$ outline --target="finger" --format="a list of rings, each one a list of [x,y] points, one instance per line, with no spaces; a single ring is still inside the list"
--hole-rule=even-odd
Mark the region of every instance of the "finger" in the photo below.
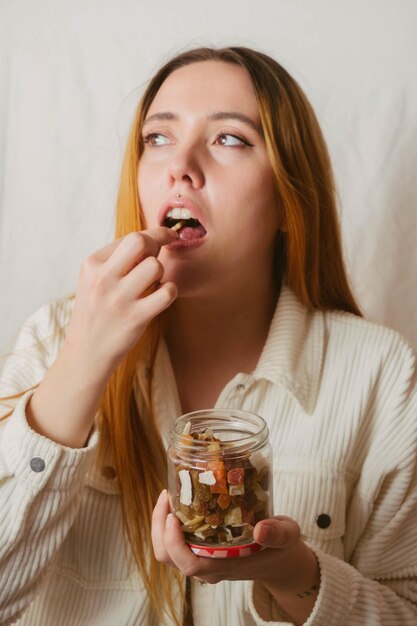
[[[186,544],[181,530],[179,521],[173,514],[169,514],[166,519],[164,538],[164,542],[167,548],[170,559],[177,568],[186,576],[202,575],[200,560],[191,550]]]
[[[167,516],[169,512],[169,504],[166,490],[164,489],[161,493],[152,514],[152,518],[151,537],[155,556],[158,561],[168,564],[171,562],[169,555],[165,547],[164,540],[165,525]]]
[[[161,263],[153,256],[149,256],[143,260],[140,264],[133,268],[126,276],[122,278],[121,286],[124,295],[130,299],[140,297],[153,285],[160,282],[163,276],[164,269]]]
[[[134,319],[139,319],[141,325],[147,324],[160,313],[169,307],[175,300],[177,298],[178,292],[176,285],[170,281],[162,284],[153,292],[137,301],[135,305],[136,308],[131,310],[134,315]]]
[[[102,263],[110,259],[117,249],[122,249],[121,246],[123,243],[123,248],[127,246],[127,249],[133,249],[134,252],[138,245],[138,241],[142,244],[150,246],[148,253],[156,256],[159,252],[161,246],[171,243],[178,238],[178,233],[166,227],[156,227],[151,229],[140,231],[134,231],[125,236],[110,243],[95,252],[93,256],[96,260]],[[124,244],[128,241],[130,243]]]
[[[257,523],[254,529],[254,540],[261,545],[265,547],[285,549],[291,548],[299,541],[301,534],[300,527],[296,521],[286,516],[279,516],[264,520]]]
[[[176,239],[176,235],[168,229],[157,228],[147,231],[133,232],[126,236],[106,262],[106,266],[112,274],[119,277],[127,274],[141,261],[148,256],[152,256],[156,257],[159,253],[162,244],[172,243]]]
[[[152,239],[158,244],[159,248],[170,243],[178,238],[178,232],[170,228],[160,226],[141,231],[141,232],[148,236]]]

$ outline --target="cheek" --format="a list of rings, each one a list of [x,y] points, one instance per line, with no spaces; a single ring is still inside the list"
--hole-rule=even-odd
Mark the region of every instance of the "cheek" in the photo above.
[[[224,233],[219,244],[223,250],[223,254],[228,260],[227,262],[234,266],[243,266],[252,268],[252,265],[265,264],[269,264],[273,257],[276,245],[278,228],[276,219],[274,215],[266,215],[268,209],[264,206],[258,206],[254,212],[228,226],[228,234]],[[263,214],[266,219],[261,219]],[[223,255],[221,260],[224,261]]]
[[[153,178],[150,172],[149,173],[149,168],[145,165],[141,165],[138,171],[137,179],[138,189],[140,197],[145,196],[149,194],[149,190],[151,186]]]
[[[264,242],[271,241],[280,229],[282,221],[282,213],[280,209],[277,194],[273,185],[270,180],[266,179],[263,181],[258,181],[251,190],[247,189],[247,193],[242,199],[240,210],[236,211],[237,218],[234,222],[235,229],[244,239],[249,238],[256,246],[256,238]]]
[[[137,183],[139,199],[142,211],[147,221],[151,220],[152,216],[155,212],[156,207],[154,205],[158,206],[158,190],[161,186],[157,184],[155,176],[152,175],[148,167],[144,166],[139,169],[137,177]]]
[[[236,183],[236,188],[237,192],[244,201],[244,206],[257,205],[261,205],[258,210],[258,216],[264,213],[264,206],[269,210],[270,216],[275,217],[278,213],[278,194],[276,190],[276,186],[275,179],[269,165],[264,164],[250,172],[241,171]],[[275,207],[276,211],[271,210]]]

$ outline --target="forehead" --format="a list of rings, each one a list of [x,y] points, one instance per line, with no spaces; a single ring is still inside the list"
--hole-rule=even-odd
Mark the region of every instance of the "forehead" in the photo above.
[[[255,118],[259,117],[257,102],[253,86],[249,75],[246,69],[240,66],[219,61],[205,61],[191,64],[174,71],[164,82],[157,93],[148,111],[148,115],[163,111],[177,111],[187,113],[207,113],[218,110],[226,110],[239,111]]]

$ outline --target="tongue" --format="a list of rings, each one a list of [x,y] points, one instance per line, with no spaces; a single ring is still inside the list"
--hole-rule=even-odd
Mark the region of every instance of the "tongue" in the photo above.
[[[198,239],[203,237],[207,234],[203,226],[200,225],[196,227],[189,227],[187,226],[180,230],[179,239],[185,240]]]

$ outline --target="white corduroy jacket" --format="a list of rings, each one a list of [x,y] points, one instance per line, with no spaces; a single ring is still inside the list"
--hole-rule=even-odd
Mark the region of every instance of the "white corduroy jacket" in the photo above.
[[[261,358],[254,372],[237,374],[222,391],[215,406],[244,408],[262,415],[268,422],[274,458],[274,510],[296,519],[317,556],[321,571],[320,593],[306,626],[417,626],[417,406],[414,353],[397,333],[349,314],[308,312],[286,287],[282,291]],[[93,433],[85,449],[67,449],[30,430],[24,415],[29,392],[17,401],[13,416],[0,423],[0,623],[33,626],[153,626],[158,624],[123,540],[118,479],[111,466],[97,467],[95,462],[99,433]],[[0,396],[10,395],[39,382],[58,354],[72,310],[72,302],[64,298],[45,305],[29,319],[5,365],[1,379]],[[251,626],[275,623],[286,624],[270,596],[259,583],[226,581],[210,586],[192,585],[195,626]],[[153,385],[154,408],[165,443],[172,420],[182,412],[166,346],[161,342],[158,350]],[[140,409],[149,371],[145,361],[138,366],[136,391]]]

